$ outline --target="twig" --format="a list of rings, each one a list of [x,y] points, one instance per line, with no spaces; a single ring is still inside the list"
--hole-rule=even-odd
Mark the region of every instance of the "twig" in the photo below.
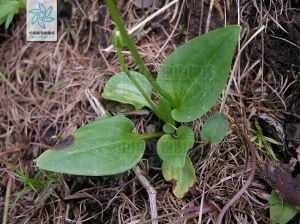
[[[285,110],[287,110],[287,107],[284,101],[284,100],[276,90],[269,84],[267,83],[269,82],[264,81],[262,77],[261,80],[262,78],[262,83],[263,83],[272,90],[273,93],[275,93],[275,95],[279,98],[282,103],[282,105],[283,105]]]
[[[204,9],[203,11],[204,7],[204,0],[201,0],[201,12],[199,26],[199,37],[202,33],[202,27],[203,19],[203,15]]]
[[[238,133],[242,138],[245,145],[249,150],[251,154],[251,167],[250,174],[245,184],[234,196],[222,209],[217,219],[216,224],[222,224],[222,221],[225,214],[228,209],[243,195],[251,184],[254,178],[256,167],[256,151],[253,144],[250,140],[245,131],[238,125],[237,124],[237,129]]]
[[[133,27],[132,29],[128,30],[128,33],[129,35],[133,33],[142,27],[147,23],[160,14],[173,5],[179,1],[180,0],[173,0],[173,1],[163,7],[148,17],[144,20]],[[111,45],[105,49],[103,49],[103,51],[108,52],[110,52],[112,50],[113,46]]]
[[[175,19],[176,18],[179,5],[179,1],[178,1],[175,6],[174,10],[173,15],[169,22],[171,24]]]
[[[84,9],[83,10],[78,0],[77,0],[75,1],[78,7],[81,12],[85,17],[87,20],[89,18]]]
[[[202,217],[204,213],[203,212],[203,208],[205,211],[206,204],[204,204],[205,189],[207,178],[208,177],[204,176],[203,186],[202,191],[201,200],[200,204],[199,209],[198,224],[201,224],[202,222]],[[203,169],[201,171],[200,177],[202,177],[204,172],[205,171],[208,159],[204,162],[203,167]]]
[[[156,191],[152,185],[149,182],[142,174],[140,168],[137,166],[133,168],[134,173],[135,173],[143,187],[145,188],[148,194],[151,211],[150,215],[151,215],[152,224],[158,224],[157,217],[156,195]],[[85,91],[86,96],[92,107],[97,114],[99,116],[103,116],[107,113],[105,109],[98,99],[92,95],[90,91],[87,88]]]
[[[86,88],[85,93],[87,98],[92,107],[98,116],[105,116],[107,113],[103,106],[102,105],[96,97],[87,89]]]
[[[13,147],[3,151],[4,152],[0,152],[0,158],[7,155],[17,152],[21,151],[22,150],[27,148],[28,146],[28,144],[27,143],[23,143],[21,144],[17,147]]]
[[[169,222],[169,224],[173,224],[180,223],[189,219],[195,218],[199,216],[199,209],[200,209],[199,207],[195,207],[195,208],[197,212],[191,213],[184,216],[176,219],[175,221]],[[211,210],[211,207],[209,205],[205,204],[202,209],[202,215],[205,214]]]
[[[206,25],[205,33],[207,33],[209,30],[210,21],[211,17],[212,9],[214,4],[214,0],[210,0],[210,4],[207,18]]]
[[[152,223],[153,224],[158,224],[157,213],[156,197],[156,193],[157,194],[155,189],[149,182],[142,174],[140,168],[137,166],[136,165],[133,169],[134,172],[138,178],[140,182],[146,190],[148,194],[149,198],[150,206],[150,212]]]
[[[6,224],[8,223],[8,214],[9,206],[11,191],[12,183],[12,179],[10,175],[8,177],[8,181],[6,189],[5,202],[5,204],[3,216],[3,222],[1,223]]]
[[[196,217],[199,216],[199,212],[200,206],[193,206],[195,207],[187,208],[186,208],[180,211],[179,216],[177,216],[175,215],[178,215],[178,212],[173,212],[162,215],[157,217],[157,218],[161,219],[173,216],[175,216],[175,219],[175,221],[168,222],[169,224],[173,224],[182,222]],[[202,214],[205,214],[213,209],[211,207],[209,204],[204,203],[202,211]],[[151,222],[153,220],[151,219],[137,223],[142,224],[146,224]],[[132,224],[133,224],[133,222],[129,223]],[[135,221],[134,223],[136,223]]]
[[[300,119],[300,115],[286,111],[281,110],[279,111],[289,116],[292,116],[298,119],[299,121]]]
[[[276,39],[278,39],[286,42],[293,46],[298,47],[296,48],[300,49],[300,46],[286,39],[282,38],[272,35],[269,35],[272,37]]]

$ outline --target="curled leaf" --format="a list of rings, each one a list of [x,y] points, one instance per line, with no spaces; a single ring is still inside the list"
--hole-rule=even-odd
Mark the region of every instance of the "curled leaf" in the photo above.
[[[118,102],[125,103],[133,105],[136,109],[140,109],[145,106],[149,106],[148,104],[142,95],[132,82],[124,72],[122,72],[112,76],[108,81],[105,86],[102,96],[107,99],[113,100]],[[152,88],[150,84],[147,80],[142,74],[135,72],[131,71],[131,73],[137,81],[143,88],[147,95],[151,98],[151,94]]]
[[[162,168],[162,172],[164,177],[167,181],[172,181],[173,185],[173,191],[174,195],[178,198],[180,198],[184,197],[185,193],[188,192],[189,188],[193,186],[196,180],[195,171],[192,163],[189,157],[187,156],[186,155],[184,167],[179,168],[181,167],[176,167],[171,164],[163,162]]]

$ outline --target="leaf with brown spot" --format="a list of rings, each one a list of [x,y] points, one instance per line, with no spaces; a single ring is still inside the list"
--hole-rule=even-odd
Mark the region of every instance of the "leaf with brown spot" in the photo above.
[[[66,138],[57,142],[53,148],[56,149],[63,149],[67,146],[70,146],[74,141],[74,136],[71,135]]]
[[[50,171],[77,175],[94,176],[99,176],[112,175],[124,172],[135,166],[140,160],[144,152],[145,146],[145,142],[137,134],[133,133],[134,125],[130,120],[123,116],[114,116],[112,117],[105,116],[95,119],[94,121],[76,130],[73,135],[75,137],[70,137],[62,141],[55,146],[47,150],[37,158],[37,166],[41,169]]]

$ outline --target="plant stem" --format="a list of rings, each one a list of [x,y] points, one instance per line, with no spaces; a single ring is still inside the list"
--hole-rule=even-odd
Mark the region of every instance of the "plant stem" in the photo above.
[[[151,139],[160,137],[166,133],[162,132],[155,132],[153,133],[139,134],[135,134],[136,137],[143,140]]]
[[[151,75],[143,60],[139,54],[132,40],[128,34],[115,3],[114,0],[106,0],[106,4],[109,11],[121,34],[123,38],[127,45],[127,46],[136,62],[143,75],[145,76],[153,88],[156,90],[165,98],[170,102],[170,104],[174,106],[175,104],[174,100],[172,99],[170,95],[166,92],[157,84],[155,80]]]
[[[153,102],[151,99],[144,90],[142,86],[139,83],[134,77],[128,69],[126,64],[125,63],[124,58],[123,56],[120,48],[117,48],[117,55],[121,66],[121,70],[125,72],[126,73],[128,77],[136,87],[138,90],[142,95],[147,102],[150,107],[157,116],[162,120],[164,120],[163,117],[157,107]],[[166,121],[165,121],[166,123],[168,122]]]
[[[116,51],[119,62],[121,66],[121,71],[127,72],[125,71],[128,70],[127,66],[124,59],[123,55],[120,48],[117,48]]]
[[[11,191],[12,183],[12,179],[9,175],[8,178],[8,183],[6,188],[5,203],[3,216],[3,220],[2,224],[7,224],[8,222],[8,216],[9,206]]]

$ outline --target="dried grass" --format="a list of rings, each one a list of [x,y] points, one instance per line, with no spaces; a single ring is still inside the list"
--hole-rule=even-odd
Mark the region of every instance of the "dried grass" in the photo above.
[[[108,47],[112,24],[103,5],[94,0],[89,0],[86,5],[78,1],[72,2],[74,16],[70,21],[60,25],[59,39],[58,43],[31,43],[25,41],[24,14],[20,17],[11,30],[2,35],[5,39],[0,46],[0,70],[17,92],[5,82],[0,82],[0,153],[7,152],[0,162],[0,215],[4,204],[4,194],[9,176],[13,177],[12,191],[9,218],[11,223],[133,223],[149,220],[150,209],[146,192],[131,171],[123,174],[119,177],[79,177],[64,175],[59,175],[56,183],[51,186],[48,194],[34,196],[32,191],[23,196],[12,211],[12,202],[25,185],[13,176],[14,170],[9,164],[25,171],[32,177],[37,172],[33,160],[49,145],[54,145],[53,135],[64,137],[96,116],[85,95],[85,90],[89,89],[94,95],[98,95],[108,77],[120,69],[114,53],[106,53],[100,50]],[[221,26],[225,23],[237,23],[238,14],[245,31],[241,44],[245,43],[262,25],[268,26],[266,30],[247,47],[242,55],[225,108],[225,114],[231,123],[231,127],[224,142],[219,145],[210,147],[200,142],[199,130],[207,116],[190,124],[195,130],[197,142],[190,154],[196,169],[197,177],[197,184],[184,199],[178,200],[171,194],[171,184],[164,181],[160,171],[160,163],[153,151],[153,142],[149,142],[145,158],[139,164],[146,176],[156,188],[159,223],[198,223],[201,198],[214,209],[200,217],[203,223],[208,223],[215,219],[221,209],[244,184],[249,174],[249,156],[234,129],[234,117],[238,117],[243,125],[249,126],[252,115],[266,111],[280,118],[286,118],[286,113],[292,113],[299,86],[299,64],[285,65],[290,71],[279,71],[271,63],[271,57],[265,51],[269,35],[280,30],[284,33],[293,16],[298,10],[288,3],[274,0],[269,3],[256,1],[241,1],[239,10],[232,1],[216,1],[210,19],[210,29]],[[167,23],[173,16],[174,6],[168,9],[163,15],[144,27],[147,32],[140,32],[135,36],[139,51],[152,72],[156,73],[164,60],[177,45],[204,31],[210,1],[204,1],[199,5],[194,1],[186,1],[181,21],[177,27],[176,18],[171,24]],[[270,189],[258,171],[256,178],[246,193],[226,215],[224,223],[269,223],[267,199]],[[129,28],[144,19],[132,4],[120,1],[119,5],[122,9],[122,14]],[[152,115],[135,119],[140,132],[144,132],[145,124],[154,124],[158,121]],[[150,15],[162,6],[156,1],[156,6],[146,11]],[[126,58],[132,69],[137,68],[128,54]],[[210,113],[219,110],[219,102]],[[99,20],[92,24],[88,19]],[[42,178],[46,178],[48,173],[43,173]],[[169,44],[164,45],[167,39]]]

